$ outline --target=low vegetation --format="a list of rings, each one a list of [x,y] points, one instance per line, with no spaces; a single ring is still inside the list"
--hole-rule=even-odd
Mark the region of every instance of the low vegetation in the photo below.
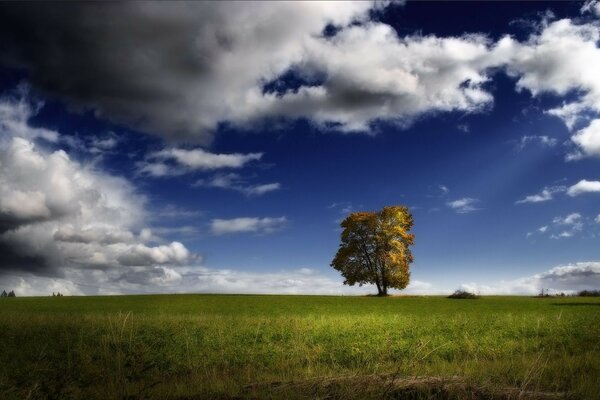
[[[553,398],[600,399],[597,378],[600,374],[600,298],[560,297],[540,299],[521,297],[484,297],[475,302],[456,301],[440,297],[373,297],[168,295],[156,296],[72,297],[18,298],[0,302],[0,399],[238,399],[242,398],[339,399],[391,398],[416,399],[549,399]]]
[[[448,296],[448,298],[453,299],[477,299],[480,297],[479,296],[473,293],[463,290],[456,290],[455,292]]]

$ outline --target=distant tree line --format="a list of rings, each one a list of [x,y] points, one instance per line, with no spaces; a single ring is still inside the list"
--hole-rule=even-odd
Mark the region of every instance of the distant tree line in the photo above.
[[[59,293],[61,292],[54,293],[53,291],[52,296],[53,297],[63,297],[63,294]]]
[[[551,294],[550,289],[541,289],[540,293],[534,297],[540,298],[551,297],[600,297],[600,290],[584,290],[574,293],[567,294],[563,292],[556,292]],[[468,291],[459,289],[447,297],[453,299],[475,299],[480,297],[479,295]]]
[[[578,296],[585,297],[600,297],[600,290],[583,290],[578,293]]]
[[[1,298],[14,297],[16,297],[14,290],[12,290],[9,292],[7,293],[4,289],[0,295]]]
[[[536,297],[563,297],[567,296],[586,297],[600,297],[600,290],[583,290],[576,293],[566,294],[563,292],[559,292],[551,293],[549,289],[541,289],[541,291]]]

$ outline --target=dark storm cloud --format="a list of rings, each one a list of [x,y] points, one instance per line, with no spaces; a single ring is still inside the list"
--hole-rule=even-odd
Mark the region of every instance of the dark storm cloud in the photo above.
[[[210,140],[210,132],[220,120],[244,106],[247,92],[260,89],[261,81],[273,77],[297,57],[303,37],[318,33],[327,22],[347,23],[352,16],[369,8],[369,3],[350,4],[290,3],[228,3],[206,2],[146,3],[137,2],[117,3],[94,2],[86,3],[6,3],[0,5],[0,60],[4,65],[26,69],[34,86],[50,94],[60,97],[77,109],[94,109],[98,115],[142,130],[172,138],[181,138],[205,141]]]
[[[199,129],[190,121],[177,120],[176,113],[169,112],[180,106],[181,86],[188,78],[202,79],[209,72],[211,53],[227,43],[223,38],[217,38],[198,53],[190,51],[194,46],[195,31],[189,29],[193,13],[187,13],[181,5],[175,14],[164,8],[160,13],[155,8],[113,3],[60,4],[21,3],[17,4],[2,4],[0,10],[0,36],[4,47],[0,57],[5,65],[26,68],[34,85],[50,93],[58,95],[76,106],[93,108],[101,115],[144,129],[159,131],[166,129],[179,133]]]
[[[60,255],[50,248],[43,248],[39,253],[35,253],[35,250],[31,248],[21,248],[10,242],[4,242],[0,238],[0,276],[4,273],[19,272],[19,273],[26,272],[32,273],[43,276],[63,276],[59,268],[61,261]]]

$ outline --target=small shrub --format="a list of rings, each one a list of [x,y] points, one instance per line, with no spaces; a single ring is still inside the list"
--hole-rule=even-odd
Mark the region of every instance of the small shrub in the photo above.
[[[455,299],[477,299],[480,297],[479,296],[473,293],[463,290],[456,290],[453,294],[449,295],[448,298]]]

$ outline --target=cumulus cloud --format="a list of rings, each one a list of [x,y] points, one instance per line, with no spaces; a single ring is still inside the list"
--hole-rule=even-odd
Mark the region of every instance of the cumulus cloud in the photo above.
[[[600,78],[596,72],[596,66],[600,64],[600,49],[597,44],[600,37],[600,28],[597,23],[585,23],[577,24],[568,18],[556,21],[543,21],[539,32],[531,35],[527,42],[519,43],[507,36],[499,41],[496,48],[498,53],[506,57],[507,72],[517,78],[517,87],[522,90],[528,90],[534,97],[549,93],[562,96],[577,92],[575,99],[564,103],[560,106],[546,111],[562,119],[571,130],[579,124],[600,113]],[[572,141],[579,148],[576,152],[568,155],[566,159],[575,159],[591,155],[598,155],[598,123],[594,120],[588,127],[581,130],[572,137]],[[595,6],[589,5],[590,9]]]
[[[463,198],[447,202],[447,206],[454,210],[456,212],[462,214],[473,212],[480,209],[475,206],[479,201],[478,199],[470,198]]]
[[[589,193],[593,193],[600,192],[600,181],[589,181],[584,179],[569,187],[567,191],[567,194],[572,197],[578,196],[582,194]]]
[[[13,288],[18,296],[39,295],[46,295],[59,290],[62,294],[75,295],[156,293],[245,293],[268,294],[314,294],[337,295],[362,295],[376,293],[376,289],[373,285],[353,286],[344,285],[341,277],[333,276],[310,268],[286,269],[270,272],[253,272],[230,269],[214,269],[203,267],[183,267],[173,268],[165,266],[154,267],[130,267],[126,269],[82,270],[66,270],[64,278],[52,278],[26,275],[20,277],[0,276],[0,287]],[[414,294],[426,294],[432,290],[432,285],[428,282],[413,279],[405,290],[399,291],[392,290],[391,293]]]
[[[564,192],[568,189],[564,186],[553,186],[551,187],[546,187],[540,192],[536,194],[526,196],[526,197],[515,202],[517,203],[515,204],[535,203],[545,202],[553,199],[555,194]]]
[[[545,93],[552,93],[563,96],[573,90],[577,90],[583,93],[577,100],[548,111],[564,120],[571,128],[580,116],[581,112],[587,109],[600,111],[600,80],[596,74],[595,67],[600,61],[600,49],[596,46],[600,35],[597,24],[575,24],[570,18],[556,21],[550,22],[545,21],[539,33],[531,35],[528,41],[524,43],[519,43],[508,37],[501,39],[497,46],[499,53],[504,53],[508,55],[507,64],[508,72],[518,78],[517,83],[518,88],[528,90],[535,96]]]
[[[279,190],[281,186],[278,182],[263,184],[248,184],[245,179],[238,174],[234,173],[219,173],[208,179],[201,179],[195,182],[192,186],[197,187],[218,188],[238,191],[250,197],[255,196],[260,196],[273,191]]]
[[[281,217],[266,217],[262,218],[256,217],[241,217],[230,219],[214,219],[211,221],[210,228],[212,234],[217,235],[221,235],[237,233],[254,233],[267,234],[282,229],[288,222],[287,217],[283,216]]]
[[[40,135],[39,128],[31,127],[26,119],[15,125],[2,120],[3,134],[0,144],[0,251],[0,273],[29,272],[39,275],[54,276],[64,275],[66,268],[91,270],[141,265],[181,264],[192,260],[193,256],[181,243],[152,247],[142,243],[153,236],[144,225],[146,213],[144,208],[146,201],[127,180],[104,173],[93,166],[74,161],[64,150],[49,151],[39,147],[33,140],[37,138],[60,138],[58,132]],[[37,111],[24,99],[1,98],[0,108],[6,111],[1,115],[8,119],[17,114],[32,117]]]
[[[212,153],[202,149],[190,149],[171,148],[155,152],[149,154],[146,160],[138,164],[140,173],[158,177],[180,175],[187,172],[194,171],[208,171],[226,168],[230,168],[235,169],[240,168],[252,161],[256,161],[262,159],[263,153],[257,153],[241,154],[237,153],[229,154],[220,154]]]
[[[232,120],[246,108],[252,108],[254,100],[262,96],[262,84],[276,77],[294,61],[301,59],[304,43],[315,39],[328,23],[344,26],[363,15],[373,4],[369,2],[323,2],[273,3],[184,2],[180,3],[68,4],[3,4],[0,13],[0,39],[3,44],[0,60],[5,65],[27,68],[33,85],[82,109],[93,109],[99,116],[123,123],[143,131],[162,135],[171,139],[189,139],[207,143],[211,137],[211,132],[220,121]]]
[[[321,125],[335,124],[338,129],[346,131],[368,131],[370,122],[383,119],[397,122],[404,125],[419,116],[427,113],[459,110],[466,112],[478,112],[492,103],[493,97],[482,87],[488,79],[486,72],[489,66],[488,57],[491,49],[486,38],[478,35],[467,35],[447,38],[414,36],[399,37],[391,26],[374,22],[345,28],[332,38],[315,40],[306,43],[303,59],[295,62],[292,67],[323,77],[321,84],[303,86],[298,89],[290,89],[281,93],[268,93],[256,100],[252,115],[307,117]]]
[[[563,292],[568,294],[577,292],[583,290],[594,290],[600,287],[600,262],[579,262],[577,263],[563,265],[555,267],[543,273],[508,281],[501,281],[497,284],[489,285],[474,283],[466,283],[461,285],[462,289],[486,295],[503,294],[513,294],[532,295],[540,293],[541,289],[553,293],[558,293]]]
[[[484,35],[469,33],[454,37],[411,35],[401,36],[389,25],[369,20],[367,11],[377,3],[363,2],[230,3],[222,2],[170,3],[131,3],[121,4],[3,4],[0,14],[0,37],[4,45],[0,55],[2,64],[27,69],[33,85],[64,100],[75,108],[95,110],[99,116],[172,139],[196,140],[207,145],[220,122],[245,127],[270,119],[306,118],[323,128],[344,131],[369,131],[375,121],[386,120],[405,126],[419,116],[445,111],[480,112],[493,104],[493,96],[486,87],[494,72],[501,68],[517,79],[518,90],[526,90],[536,97],[546,93],[576,98],[546,112],[562,118],[570,128],[600,112],[600,79],[595,69],[600,63],[598,23],[567,19],[542,21],[525,42],[507,35],[495,42]],[[580,155],[597,155],[597,130],[591,125],[572,137]],[[159,159],[142,167],[145,173],[161,176],[175,173]],[[196,156],[181,149],[167,149],[156,156],[181,161]],[[522,143],[536,141],[552,147],[556,140],[545,136],[529,136]],[[300,86],[286,87],[285,74],[295,74]],[[598,2],[585,3],[582,13],[597,12]],[[338,28],[332,37],[321,33],[329,23]],[[205,163],[185,163],[208,169]]]
[[[581,13],[584,14],[589,13],[593,13],[595,16],[600,17],[600,2],[597,0],[587,0],[581,8]]]
[[[184,245],[178,242],[173,242],[169,245],[164,245],[153,247],[149,247],[143,244],[137,244],[128,249],[126,253],[121,254],[118,258],[119,264],[127,266],[145,266],[169,264],[169,265],[187,263],[190,259],[190,252],[186,249]]]
[[[588,126],[583,128],[574,134],[570,140],[578,146],[578,150],[567,155],[567,160],[575,160],[592,156],[600,156],[600,119],[594,119]]]

